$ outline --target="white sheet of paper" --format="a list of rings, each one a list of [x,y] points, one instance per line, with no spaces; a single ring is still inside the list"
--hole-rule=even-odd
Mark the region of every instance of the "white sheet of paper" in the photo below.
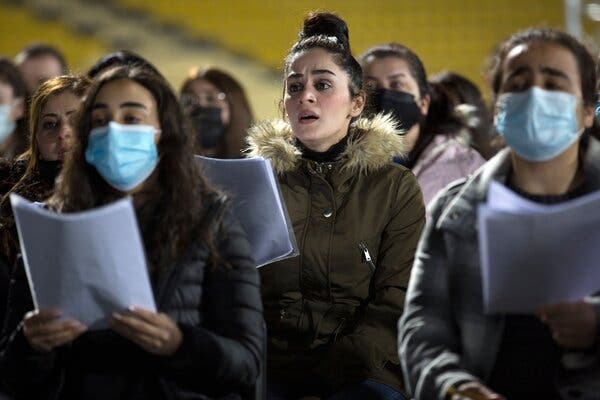
[[[79,213],[59,214],[44,209],[14,194],[10,198],[18,230],[26,271],[36,308],[59,308],[64,318],[76,318],[92,329],[107,327],[106,317],[115,311],[122,311],[133,305],[156,311],[153,294],[148,275],[143,247],[134,211],[130,199],[126,198],[99,208]]]
[[[196,156],[210,182],[230,196],[232,200],[234,213],[245,231],[251,248],[252,254],[258,267],[283,259],[297,255],[298,251],[294,233],[269,160],[260,157],[241,159],[218,159]]]
[[[493,183],[489,189],[487,203],[478,206],[478,228],[485,312],[532,313],[541,306],[558,302],[579,300],[600,290],[600,191],[573,200],[554,205],[540,205],[524,199],[498,183]]]

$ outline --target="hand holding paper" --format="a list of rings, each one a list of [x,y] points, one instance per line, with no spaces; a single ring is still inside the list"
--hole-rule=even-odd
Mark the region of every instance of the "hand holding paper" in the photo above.
[[[73,318],[92,329],[107,327],[107,318],[112,312],[124,310],[135,304],[154,311],[155,305],[147,270],[143,246],[131,200],[127,198],[93,210],[69,214],[59,214],[45,210],[16,195],[10,196],[19,234],[25,267],[35,307],[39,310],[50,309],[60,310],[61,318]]]
[[[595,342],[598,334],[597,327],[597,315],[592,305],[583,301],[579,301],[571,303],[560,303],[541,307],[537,313],[541,320],[549,326],[552,332],[554,340],[560,345],[567,348],[578,349],[590,348]]]
[[[140,308],[132,308],[129,313],[113,313],[112,317],[110,321],[110,325],[113,330],[137,344],[145,350],[153,354],[168,356],[174,354],[179,348],[183,338],[182,333],[177,324],[167,315],[163,313],[155,313],[151,311]]]
[[[87,330],[86,326],[77,320],[71,319],[59,321],[60,311],[43,309],[43,310],[29,312],[24,319],[24,325],[23,332],[26,339],[33,349],[40,352],[50,352],[55,348],[71,342]]]
[[[570,201],[553,205],[541,205],[522,198],[499,183],[493,182],[489,188],[487,203],[478,205],[478,229],[484,303],[487,312],[534,313],[539,307],[560,302],[575,302],[600,291],[600,190]]]

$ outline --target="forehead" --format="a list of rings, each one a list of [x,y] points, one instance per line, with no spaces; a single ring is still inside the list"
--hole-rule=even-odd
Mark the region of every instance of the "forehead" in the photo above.
[[[519,68],[528,68],[534,70],[541,68],[550,68],[562,71],[574,81],[579,82],[580,78],[577,60],[572,52],[565,47],[554,43],[537,41],[535,42],[520,44],[512,48],[508,53],[503,63],[504,77],[506,78],[509,72]]]
[[[376,58],[374,57],[365,64],[364,69],[364,74],[377,78],[383,78],[397,74],[403,74],[414,79],[410,70],[408,63],[404,60],[396,56],[384,56],[386,57]]]
[[[44,54],[34,57],[30,58],[23,62],[20,66],[20,68],[30,71],[31,70],[35,70],[40,73],[47,72],[52,72],[58,75],[62,72],[62,66],[60,62],[54,55],[48,54]]]
[[[60,93],[49,96],[42,108],[42,114],[46,112],[52,112],[57,113],[70,111],[77,107],[79,102],[79,99],[72,91],[68,90]]]
[[[288,75],[292,73],[301,73],[303,74],[312,70],[319,69],[326,69],[335,73],[337,77],[344,75],[342,69],[337,64],[334,59],[335,56],[322,48],[319,47],[311,49],[299,53],[293,58],[288,71]]]
[[[130,79],[120,79],[106,83],[102,86],[96,96],[94,103],[119,104],[123,102],[137,102],[149,105],[155,104],[155,99],[150,91],[140,84]]]
[[[203,79],[195,79],[188,84],[185,91],[197,93],[214,92],[219,92],[221,91],[218,87],[207,80]]]

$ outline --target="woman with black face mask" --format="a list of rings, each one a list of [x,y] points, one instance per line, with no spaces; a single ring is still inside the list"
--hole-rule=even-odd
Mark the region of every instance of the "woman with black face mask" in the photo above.
[[[456,115],[455,108],[456,104],[440,86],[433,87],[428,84],[425,69],[419,57],[408,48],[399,44],[391,43],[374,47],[366,51],[360,58],[365,81],[372,87],[370,105],[375,112],[391,113],[397,119],[397,126],[404,136],[409,154],[407,158],[396,158],[395,161],[412,169],[420,184],[426,204],[442,189],[451,182],[474,172],[485,161],[480,154],[469,146],[468,135],[461,134],[469,124],[467,116]]]
[[[207,68],[203,69],[193,68],[183,83],[180,93],[180,100],[185,113],[188,117],[192,126],[192,131],[196,136],[194,153],[217,158],[240,158],[242,149],[245,145],[246,132],[253,123],[253,117],[251,109],[243,88],[233,77],[221,70],[214,68]]]

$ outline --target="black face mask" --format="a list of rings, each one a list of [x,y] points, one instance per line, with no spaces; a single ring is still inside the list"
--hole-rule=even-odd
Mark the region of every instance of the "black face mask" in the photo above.
[[[214,107],[205,107],[199,106],[194,108],[190,114],[190,118],[199,140],[202,147],[207,149],[211,149],[216,147],[225,132],[226,128],[221,119],[221,109]]]
[[[375,92],[374,99],[374,104],[376,112],[383,112],[390,113],[398,120],[398,124],[397,128],[407,131],[418,122],[421,115],[420,110],[415,101],[415,97],[411,94],[405,92],[401,92],[384,89],[379,89]]]

